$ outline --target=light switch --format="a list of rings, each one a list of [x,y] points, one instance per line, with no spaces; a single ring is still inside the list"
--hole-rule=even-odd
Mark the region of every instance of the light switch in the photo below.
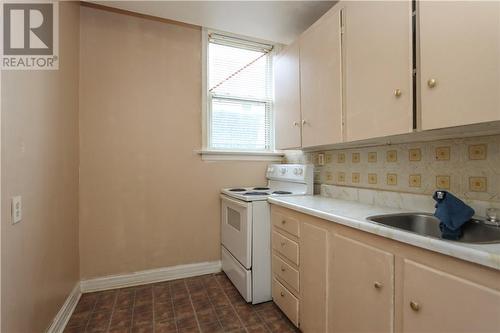
[[[11,218],[12,224],[16,224],[22,220],[22,197],[20,196],[14,196],[16,197],[12,197],[11,215],[12,219]]]

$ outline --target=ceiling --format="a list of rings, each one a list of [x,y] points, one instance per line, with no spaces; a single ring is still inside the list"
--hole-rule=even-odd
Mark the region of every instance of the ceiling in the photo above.
[[[91,1],[94,3],[140,13],[174,20],[232,33],[285,44],[291,43],[298,35],[304,31],[333,5],[337,1]]]

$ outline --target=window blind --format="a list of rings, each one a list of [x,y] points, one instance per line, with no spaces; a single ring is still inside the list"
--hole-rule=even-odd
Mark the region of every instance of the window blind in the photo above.
[[[272,46],[211,33],[209,37],[208,52],[208,84],[209,114],[209,148],[227,150],[273,150],[272,127],[272,61],[271,54]]]

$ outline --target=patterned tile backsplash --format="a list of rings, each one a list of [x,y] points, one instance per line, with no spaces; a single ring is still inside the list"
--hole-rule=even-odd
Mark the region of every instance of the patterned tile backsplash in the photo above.
[[[429,142],[410,143],[360,148],[354,148],[315,152],[290,151],[286,152],[285,157],[287,163],[313,163],[315,167],[315,183],[385,190],[400,192],[423,194],[431,194],[437,189],[449,190],[464,199],[468,199],[500,202],[500,135],[482,137],[453,139]],[[324,165],[319,165],[319,154],[323,154]]]

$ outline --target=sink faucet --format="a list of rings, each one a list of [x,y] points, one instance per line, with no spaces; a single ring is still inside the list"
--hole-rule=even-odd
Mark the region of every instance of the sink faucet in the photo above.
[[[444,200],[445,193],[444,191],[436,191],[436,199],[442,200],[443,198]]]
[[[488,208],[486,212],[487,217],[485,223],[489,225],[494,225],[492,226],[500,227],[500,219],[498,219],[498,210],[495,208]]]

